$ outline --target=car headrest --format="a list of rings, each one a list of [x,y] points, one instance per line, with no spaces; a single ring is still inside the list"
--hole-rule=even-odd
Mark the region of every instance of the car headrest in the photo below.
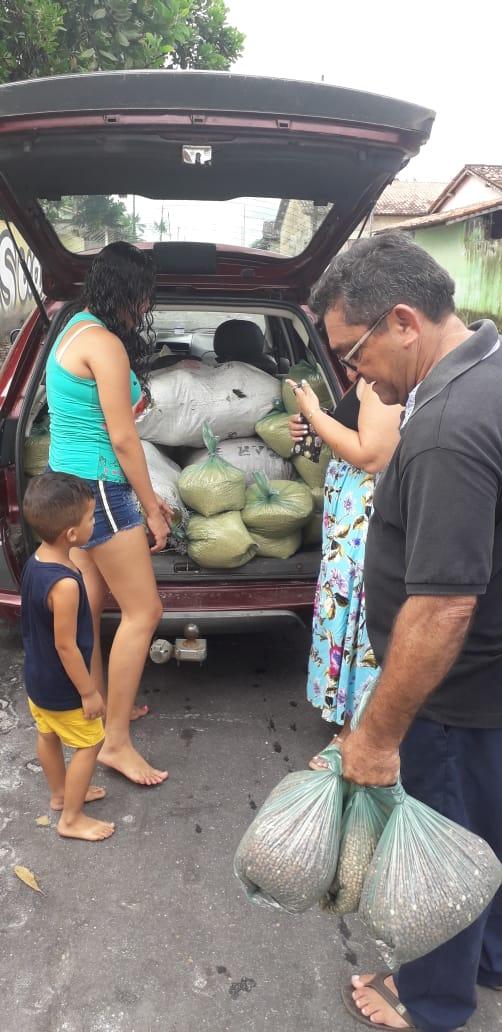
[[[277,366],[275,360],[265,353],[265,338],[259,327],[251,321],[233,319],[225,322],[218,326],[215,332],[213,345],[215,354],[219,363],[233,361],[241,361],[273,373],[277,371]]]

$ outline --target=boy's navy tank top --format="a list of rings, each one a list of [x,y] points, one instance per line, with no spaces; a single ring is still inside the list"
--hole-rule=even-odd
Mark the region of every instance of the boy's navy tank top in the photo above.
[[[93,629],[91,612],[82,576],[63,564],[39,561],[33,554],[23,569],[21,581],[21,615],[22,631],[25,654],[25,685],[29,697],[35,705],[50,710],[59,711],[76,709],[82,706],[81,696],[66,673],[55,647],[53,615],[48,605],[47,598],[52,587],[60,580],[67,578],[76,580],[80,590],[76,641],[89,670],[93,646]]]

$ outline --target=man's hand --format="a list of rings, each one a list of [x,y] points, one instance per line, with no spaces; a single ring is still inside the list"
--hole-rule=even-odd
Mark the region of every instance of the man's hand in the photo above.
[[[93,690],[88,694],[82,697],[82,705],[85,718],[91,720],[105,715],[105,708],[103,699],[101,695],[97,690]]]
[[[398,779],[400,767],[399,749],[380,748],[373,740],[368,739],[363,726],[357,729],[346,737],[337,739],[337,744],[342,754],[343,777],[358,784],[376,787],[394,785]]]

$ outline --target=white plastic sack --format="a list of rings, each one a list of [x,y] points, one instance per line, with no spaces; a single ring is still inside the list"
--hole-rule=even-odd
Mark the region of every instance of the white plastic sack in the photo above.
[[[294,470],[291,462],[282,458],[258,437],[254,436],[220,442],[217,455],[245,473],[247,486],[253,482],[253,473],[262,472],[270,479],[292,480],[294,475]],[[203,460],[206,456],[205,448],[189,450],[184,458],[186,465],[195,464]]]
[[[185,527],[189,518],[189,513],[181,499],[178,487],[179,476],[181,471],[179,466],[165,455],[162,451],[150,442],[142,441],[142,445],[145,456],[150,477],[154,491],[173,508],[175,516],[175,525]]]
[[[273,376],[246,363],[232,362],[211,368],[203,364],[176,367],[152,373],[150,385],[152,404],[137,418],[137,428],[141,439],[172,446],[189,446],[199,448],[203,446],[202,427],[205,420],[219,439],[249,437],[254,434],[254,426],[279,400],[281,393],[281,383]]]

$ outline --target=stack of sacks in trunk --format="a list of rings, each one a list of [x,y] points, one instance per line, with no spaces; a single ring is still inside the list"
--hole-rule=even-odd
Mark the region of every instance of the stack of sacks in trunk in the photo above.
[[[254,476],[254,484],[246,490],[246,503],[242,513],[242,518],[258,548],[259,555],[287,559],[299,549],[302,538],[302,528],[309,520],[313,507],[312,493],[307,486],[299,482],[276,480],[269,481],[267,477],[258,472]]]
[[[218,453],[220,457],[230,463],[245,474],[246,485],[250,485],[253,481],[254,472],[262,472],[268,477],[272,479],[291,480],[295,474],[292,463],[278,454],[262,440],[257,436],[221,441],[218,446]],[[206,455],[205,449],[189,449],[185,455],[184,464],[195,464],[201,461]]]
[[[203,436],[207,451],[203,460],[185,467],[180,476],[178,484],[182,499],[197,514],[190,518],[187,528],[188,552],[191,558],[202,566],[210,568],[226,568],[239,567],[251,559],[257,553],[257,548],[243,522],[240,512],[244,507],[246,490],[244,473],[232,465],[218,454],[218,441],[206,421],[203,426]]]
[[[269,412],[280,399],[281,382],[268,373],[242,362],[231,362],[212,367],[191,362],[180,362],[173,368],[153,371],[150,383],[152,402],[137,418],[137,430],[142,439],[173,447],[201,448],[204,444],[202,431],[205,420],[220,440],[231,438],[248,438],[253,435],[256,422]]]

